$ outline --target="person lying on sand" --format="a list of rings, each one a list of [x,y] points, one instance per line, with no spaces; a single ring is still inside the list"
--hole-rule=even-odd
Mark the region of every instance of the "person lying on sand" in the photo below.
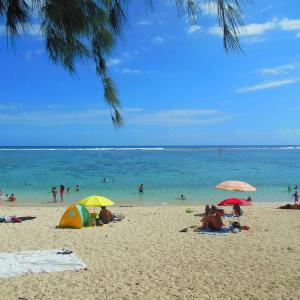
[[[239,216],[243,215],[243,212],[239,204],[234,204],[233,209],[234,215],[239,217]]]
[[[292,204],[294,205],[290,204],[288,204],[278,207],[280,209],[300,209],[300,204]]]
[[[114,218],[110,210],[106,209],[106,207],[104,206],[102,206],[100,211],[99,214],[99,218],[101,222],[102,220],[102,223],[107,224],[112,221],[114,220]]]
[[[211,210],[208,214],[208,215],[204,217],[201,221],[202,221],[202,227],[199,229],[209,229],[207,228],[214,230],[221,230],[222,226],[224,225],[219,211],[213,211]]]

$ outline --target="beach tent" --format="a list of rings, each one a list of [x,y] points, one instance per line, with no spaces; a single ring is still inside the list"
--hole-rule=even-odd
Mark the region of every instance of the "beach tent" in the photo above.
[[[81,205],[77,205],[73,204],[74,205],[69,206],[61,218],[59,225],[60,228],[74,228],[79,229],[83,227],[84,226],[89,226],[89,222],[90,216],[89,212],[85,207]]]

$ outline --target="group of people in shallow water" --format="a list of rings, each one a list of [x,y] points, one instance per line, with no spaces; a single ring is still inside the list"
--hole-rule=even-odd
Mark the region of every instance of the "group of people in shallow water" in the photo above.
[[[60,185],[59,193],[60,195],[61,202],[65,201],[64,200],[65,189],[64,185]],[[52,190],[53,202],[56,203],[57,201],[57,190],[55,186],[53,188],[52,186]],[[78,192],[79,192],[80,188],[81,187],[77,184],[75,187],[75,191]],[[66,192],[67,193],[71,192],[70,191],[70,187],[67,187]]]
[[[298,185],[295,185],[293,189],[294,189],[294,192],[291,197],[294,199],[294,204],[288,204],[278,207],[281,209],[300,209],[299,199],[299,195],[297,189],[298,191]],[[288,186],[288,193],[292,193],[292,189],[291,186]]]
[[[3,199],[4,201],[15,202],[17,199],[15,195],[15,194],[12,193],[11,195],[6,194],[4,199]],[[0,202],[2,199],[2,195],[3,195],[2,191],[0,191]]]

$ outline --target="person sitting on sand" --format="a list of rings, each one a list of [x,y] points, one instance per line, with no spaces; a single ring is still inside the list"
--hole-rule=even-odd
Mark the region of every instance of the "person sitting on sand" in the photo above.
[[[210,210],[210,206],[208,205],[206,205],[205,208],[205,213],[203,213],[207,216],[208,215]]]
[[[248,198],[247,197],[246,201],[251,202],[252,200],[252,199],[249,195]]]
[[[243,213],[242,209],[241,209],[239,204],[234,204],[233,209],[234,215],[239,217],[239,215],[240,217]]]
[[[106,209],[106,207],[104,206],[102,206],[100,211],[99,214],[99,218],[104,224],[108,224],[110,222],[114,220],[113,216],[110,210]]]
[[[221,229],[223,225],[222,219],[218,211],[214,212],[215,211],[210,211],[207,216],[204,217],[201,221],[202,221],[202,225],[201,229],[211,229],[216,231],[221,230]]]
[[[15,195],[13,194],[12,193],[10,197],[8,197],[8,201],[11,201],[12,202],[17,200]]]

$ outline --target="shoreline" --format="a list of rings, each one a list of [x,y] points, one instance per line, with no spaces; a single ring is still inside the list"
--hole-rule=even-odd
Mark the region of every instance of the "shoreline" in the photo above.
[[[205,204],[213,205],[213,204],[217,206],[217,204],[212,202],[202,203],[203,202],[195,203],[186,203],[164,202],[156,203],[150,202],[146,203],[132,202],[124,202],[120,203],[116,202],[112,207],[169,207],[167,206],[174,207],[189,207],[187,206],[194,207],[199,207],[207,205]],[[4,203],[3,200],[0,204],[0,208],[30,208],[34,207],[43,208],[66,208],[73,204],[75,204],[78,202],[70,202],[44,203],[46,204],[38,203],[22,203],[20,204],[16,202],[14,203]],[[293,202],[282,201],[268,202],[257,202],[253,201],[251,206],[266,206],[271,205],[269,206],[279,205],[277,206],[288,204],[286,203],[293,204]],[[183,202],[186,200],[177,200]]]

